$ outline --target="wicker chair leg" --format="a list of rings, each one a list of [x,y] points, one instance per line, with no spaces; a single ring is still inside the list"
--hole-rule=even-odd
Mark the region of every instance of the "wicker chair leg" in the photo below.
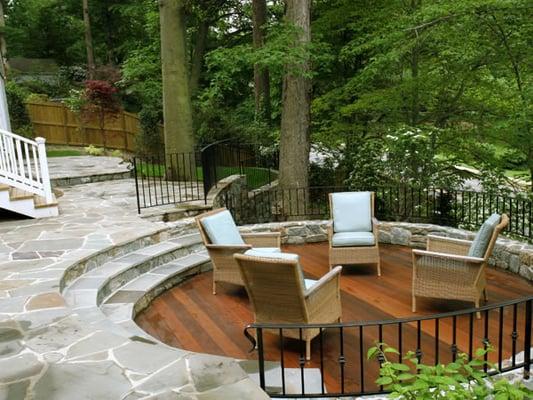
[[[484,290],[483,288],[483,293],[485,303],[486,302],[488,302],[489,298],[488,300],[488,295],[486,287]]]
[[[306,359],[308,362],[311,358],[311,339],[307,339],[306,342]]]
[[[412,297],[412,311],[413,313],[416,312],[416,297],[414,294]]]
[[[212,289],[213,295],[216,295],[216,282],[214,278],[213,279]]]
[[[381,276],[381,267],[380,260],[378,257],[377,268],[377,272],[378,276]]]

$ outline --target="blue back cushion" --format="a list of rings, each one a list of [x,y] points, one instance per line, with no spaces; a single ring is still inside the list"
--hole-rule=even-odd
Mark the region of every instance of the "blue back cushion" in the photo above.
[[[236,245],[245,244],[229,211],[226,210],[201,219],[201,223],[207,234],[212,244],[219,245]]]
[[[371,192],[345,192],[341,193],[332,193],[333,223],[334,232],[368,232],[372,231],[372,217]]]
[[[499,214],[494,213],[486,220],[480,228],[475,237],[468,252],[468,256],[482,258],[484,258],[487,249],[491,238],[495,228],[500,222],[501,218]]]

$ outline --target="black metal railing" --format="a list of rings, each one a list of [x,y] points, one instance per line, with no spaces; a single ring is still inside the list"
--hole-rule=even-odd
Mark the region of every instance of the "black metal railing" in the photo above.
[[[138,156],[133,159],[133,168],[135,180],[138,212],[142,209],[157,206],[195,201],[202,201],[207,202],[207,196],[210,190],[222,179],[235,174],[245,175],[249,189],[255,189],[262,186],[271,184],[277,177],[277,152],[264,154],[260,146],[249,144],[235,144],[228,140],[224,140],[206,146],[199,150],[188,153],[171,153],[148,156]]]
[[[533,237],[532,222],[533,200],[525,194],[505,194],[434,188],[422,188],[403,186],[379,186],[370,188],[360,188],[356,190],[373,190],[376,194],[376,218],[387,221],[421,222],[470,229],[477,229],[487,217],[494,213],[507,213],[510,221],[505,233],[511,236],[531,241]],[[328,193],[350,190],[345,187],[317,187],[281,189],[273,186],[270,190],[239,194],[227,193],[224,199],[225,205],[233,214],[239,224],[282,221],[298,219],[329,219]]]
[[[422,364],[435,365],[455,361],[459,353],[466,353],[471,360],[477,348],[494,348],[483,359],[495,365],[495,370],[483,365],[484,371],[490,375],[522,368],[525,379],[529,379],[531,359],[532,308],[533,296],[479,308],[427,316],[377,321],[324,324],[252,324],[246,327],[244,332],[257,354],[260,386],[273,398],[334,398],[386,393],[384,387],[376,384],[381,361],[367,360],[366,356],[368,349],[376,344],[384,342],[398,350],[398,362],[403,363],[403,357],[408,350],[413,350]],[[305,361],[305,342],[286,338],[283,334],[285,330],[297,331],[302,338],[303,332],[310,329],[319,331],[312,343],[311,361]],[[318,381],[311,382],[311,368],[319,371]],[[518,360],[517,352],[522,352]]]
[[[199,152],[164,154],[155,156],[135,157],[133,161],[138,211],[140,213],[143,208],[193,201],[205,201],[200,154]]]

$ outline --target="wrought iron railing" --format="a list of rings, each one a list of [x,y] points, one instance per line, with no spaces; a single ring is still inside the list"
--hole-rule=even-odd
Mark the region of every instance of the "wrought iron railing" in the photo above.
[[[194,201],[202,201],[207,202],[207,196],[210,190],[222,179],[237,174],[246,176],[248,187],[252,189],[269,184],[277,178],[277,154],[262,154],[259,146],[248,144],[236,144],[226,140],[208,145],[199,150],[188,153],[176,153],[147,156],[137,156],[133,160],[138,210],[139,214],[143,208]]]
[[[488,375],[492,375],[522,368],[524,378],[529,380],[531,360],[532,308],[533,296],[478,308],[427,316],[376,321],[323,324],[252,324],[246,327],[244,332],[257,354],[260,386],[273,398],[334,398],[386,393],[385,388],[374,383],[379,376],[380,361],[365,359],[368,349],[378,343],[386,343],[398,350],[398,362],[403,363],[403,357],[408,350],[413,350],[422,364],[433,365],[455,361],[459,353],[465,353],[472,360],[476,349],[492,347],[493,351],[484,356],[484,360],[493,363],[496,368],[490,369],[484,364],[483,369]],[[305,361],[305,343],[300,340],[296,345],[294,340],[283,337],[285,330],[297,330],[302,338],[303,332],[309,329],[319,330],[318,336],[313,341],[311,361]],[[309,367],[320,371],[319,382],[309,385],[310,374],[305,374]],[[267,362],[277,367],[267,373]],[[297,374],[289,373],[289,369],[298,370]],[[318,390],[309,390],[310,386],[320,387]],[[518,360],[517,352],[523,352]],[[295,388],[295,375],[298,383]]]
[[[371,190],[376,192],[376,214],[379,220],[430,223],[475,230],[492,213],[507,213],[510,219],[505,234],[529,241],[533,240],[532,218],[533,206],[532,198],[525,194],[507,194],[433,188],[425,188],[402,186],[378,186],[370,188],[358,188],[358,190]],[[349,190],[345,187],[318,187],[282,189],[274,187],[269,190],[242,194],[227,193],[224,199],[225,205],[233,214],[239,224],[281,221],[300,219],[329,219],[329,210],[328,193]]]

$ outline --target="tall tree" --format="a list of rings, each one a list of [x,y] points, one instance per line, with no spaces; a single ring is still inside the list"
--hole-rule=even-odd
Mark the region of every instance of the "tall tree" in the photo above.
[[[258,64],[254,64],[254,88],[255,110],[256,119],[262,118],[269,122],[271,118],[270,82],[269,72],[266,67],[261,68]],[[265,26],[267,22],[267,7],[266,0],[253,0],[252,5],[253,27],[253,45],[255,49],[261,48],[264,44],[265,38]]]
[[[88,0],[82,0],[83,12],[83,16],[85,36],[85,42],[87,57],[88,75],[91,80],[94,77],[95,65],[93,43],[91,28],[91,24],[90,17]]]
[[[280,148],[279,183],[282,188],[295,187],[308,187],[308,178],[310,143],[310,117],[311,81],[309,77],[310,67],[309,59],[303,59],[296,65],[287,65],[283,79],[282,98],[283,103],[282,110]],[[296,28],[294,46],[307,46],[311,41],[310,22],[310,6],[311,0],[286,0],[286,21]]]
[[[3,0],[0,0],[0,73],[4,78],[8,69],[6,54],[7,56],[7,47],[5,37],[5,16],[4,18],[5,7],[8,3]]]
[[[163,98],[164,133],[166,153],[188,153],[194,151],[194,142],[188,68],[186,48],[186,13],[184,0],[159,0],[161,39],[161,47]]]

